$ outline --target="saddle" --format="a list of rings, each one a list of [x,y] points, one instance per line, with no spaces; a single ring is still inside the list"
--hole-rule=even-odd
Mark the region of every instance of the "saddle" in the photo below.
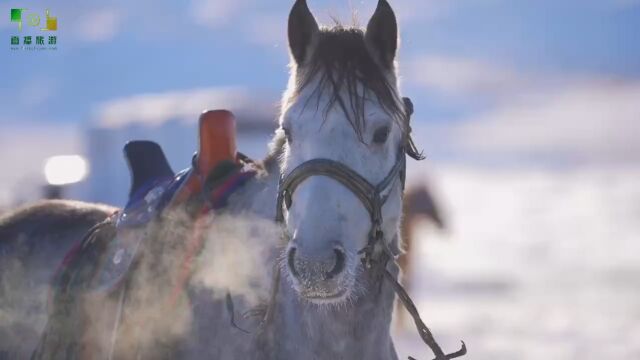
[[[146,226],[161,216],[165,210],[184,205],[195,218],[212,211],[221,209],[226,206],[229,197],[256,174],[245,156],[237,153],[235,138],[235,116],[230,112],[225,110],[205,111],[199,119],[199,150],[194,154],[191,167],[177,173],[172,170],[161,147],[153,141],[130,141],[124,147],[124,156],[130,170],[131,182],[128,201],[122,210],[115,213],[104,222],[97,225],[68,253],[58,270],[54,280],[55,289],[110,292],[123,283],[140,253],[141,246],[147,241],[152,241],[144,230]],[[189,262],[201,246],[200,242],[187,245],[189,252],[183,262]],[[199,242],[195,236],[186,236],[190,241]],[[79,272],[78,268],[86,268]]]

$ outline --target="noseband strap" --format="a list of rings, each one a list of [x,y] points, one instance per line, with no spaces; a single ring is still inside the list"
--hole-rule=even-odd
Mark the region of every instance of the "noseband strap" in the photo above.
[[[405,166],[404,153],[401,149],[399,153],[396,163],[383,180],[375,186],[355,171],[344,164],[340,162],[328,159],[313,159],[303,163],[290,172],[286,177],[282,177],[279,186],[277,202],[276,221],[280,222],[284,222],[283,203],[288,209],[291,205],[293,193],[301,183],[310,177],[315,176],[323,176],[331,178],[339,182],[357,196],[370,215],[372,224],[381,224],[381,208],[389,197],[381,194],[393,183],[397,176],[403,176]]]

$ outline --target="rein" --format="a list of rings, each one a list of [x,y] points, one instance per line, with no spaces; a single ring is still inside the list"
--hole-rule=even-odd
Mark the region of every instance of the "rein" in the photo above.
[[[404,288],[389,271],[386,267],[388,260],[396,258],[386,243],[382,227],[382,208],[389,196],[390,192],[383,196],[383,192],[392,186],[399,177],[404,192],[406,173],[406,155],[418,160],[424,159],[417,151],[411,138],[409,129],[404,145],[399,148],[396,161],[394,165],[382,181],[375,185],[371,183],[358,173],[343,163],[328,159],[312,159],[301,164],[293,170],[286,176],[281,176],[278,189],[275,222],[284,224],[284,215],[283,204],[288,210],[292,204],[292,195],[299,185],[307,179],[313,176],[323,176],[331,178],[340,183],[352,192],[360,201],[369,213],[371,222],[368,243],[359,253],[364,255],[362,259],[363,266],[369,270],[381,271],[385,279],[389,281],[394,291],[414,320],[417,330],[423,341],[433,352],[436,356],[435,360],[447,360],[461,357],[467,353],[464,341],[460,350],[450,354],[445,354],[434,338],[431,332],[422,320],[414,303]],[[413,113],[413,105],[409,98],[403,98],[408,124]],[[376,245],[381,245],[382,252],[376,259],[374,252]]]

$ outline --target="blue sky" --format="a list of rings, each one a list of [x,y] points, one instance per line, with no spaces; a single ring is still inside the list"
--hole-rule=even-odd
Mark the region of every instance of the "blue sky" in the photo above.
[[[559,165],[593,163],[640,163],[640,142],[630,134],[639,133],[640,95],[640,0],[465,0],[390,0],[400,20],[402,44],[398,60],[404,95],[412,97],[417,109],[414,121],[416,136],[432,159],[490,164],[536,163]],[[109,2],[35,1],[3,1],[0,11],[7,15],[0,24],[2,79],[0,87],[0,133],[23,125],[84,129],[106,108],[146,94],[187,94],[195,89],[241,89],[266,101],[275,105],[287,82],[286,20],[292,1],[217,0]],[[42,14],[47,7],[59,22],[57,51],[35,51],[10,50],[10,37],[17,34],[16,24],[9,22],[9,8],[26,8]],[[349,22],[354,11],[364,26],[375,6],[376,0],[309,0],[310,7],[321,23],[330,23],[331,14]]]
[[[7,13],[0,35],[6,42],[1,54],[3,61],[0,115],[1,122],[41,121],[52,122],[82,122],[90,119],[94,107],[104,101],[136,94],[211,86],[239,86],[270,91],[275,99],[286,83],[286,54],[285,21],[290,1],[262,2],[245,0],[233,1],[202,0],[180,5],[168,1],[146,2],[129,5],[122,1],[78,4],[70,1],[42,2],[5,2],[1,9]],[[405,77],[403,90],[415,98],[419,109],[435,121],[453,119],[479,105],[471,95],[468,99],[451,99],[411,81],[403,62],[425,54],[478,60],[544,76],[593,75],[618,78],[640,78],[640,2],[628,0],[509,1],[495,0],[448,1],[398,1],[393,2],[401,20],[403,44],[400,55],[400,70]],[[8,44],[11,35],[17,34],[16,25],[8,23],[8,9],[12,7],[27,8],[42,12],[48,7],[59,20],[58,50],[46,52],[11,51]],[[366,1],[309,0],[310,5],[320,20],[326,22],[331,12],[347,20],[350,7],[359,12],[362,24],[366,21],[376,2]],[[198,12],[221,12],[220,19],[215,15],[198,15]]]

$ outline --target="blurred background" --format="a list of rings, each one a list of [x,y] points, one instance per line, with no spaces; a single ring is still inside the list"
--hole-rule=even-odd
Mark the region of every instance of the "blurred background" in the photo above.
[[[417,110],[412,123],[417,144],[426,151],[427,161],[410,163],[409,188],[429,195],[416,198],[418,202],[429,202],[427,216],[414,215],[407,226],[412,236],[408,282],[424,317],[446,349],[456,349],[460,338],[467,342],[471,359],[640,359],[640,18],[640,0],[396,0],[391,2],[399,17],[402,41],[399,60],[403,96],[411,96]],[[205,108],[229,108],[239,117],[239,147],[254,158],[262,156],[275,125],[279,97],[287,82],[286,18],[292,1],[218,0],[163,1],[8,1],[0,3],[0,81],[0,212],[43,197],[61,197],[123,205],[130,180],[120,149],[128,139],[154,139],[164,147],[175,170],[187,167],[196,145],[197,115]],[[55,43],[29,49],[22,46],[22,35],[40,35],[40,29],[24,23],[21,33],[9,18],[10,8],[25,8],[44,19],[47,8],[58,21]],[[319,22],[330,24],[332,15],[350,23],[354,11],[364,27],[375,6],[375,0],[308,0]],[[425,354],[409,321],[394,326],[400,354]],[[20,45],[11,45],[11,37],[20,35]]]

